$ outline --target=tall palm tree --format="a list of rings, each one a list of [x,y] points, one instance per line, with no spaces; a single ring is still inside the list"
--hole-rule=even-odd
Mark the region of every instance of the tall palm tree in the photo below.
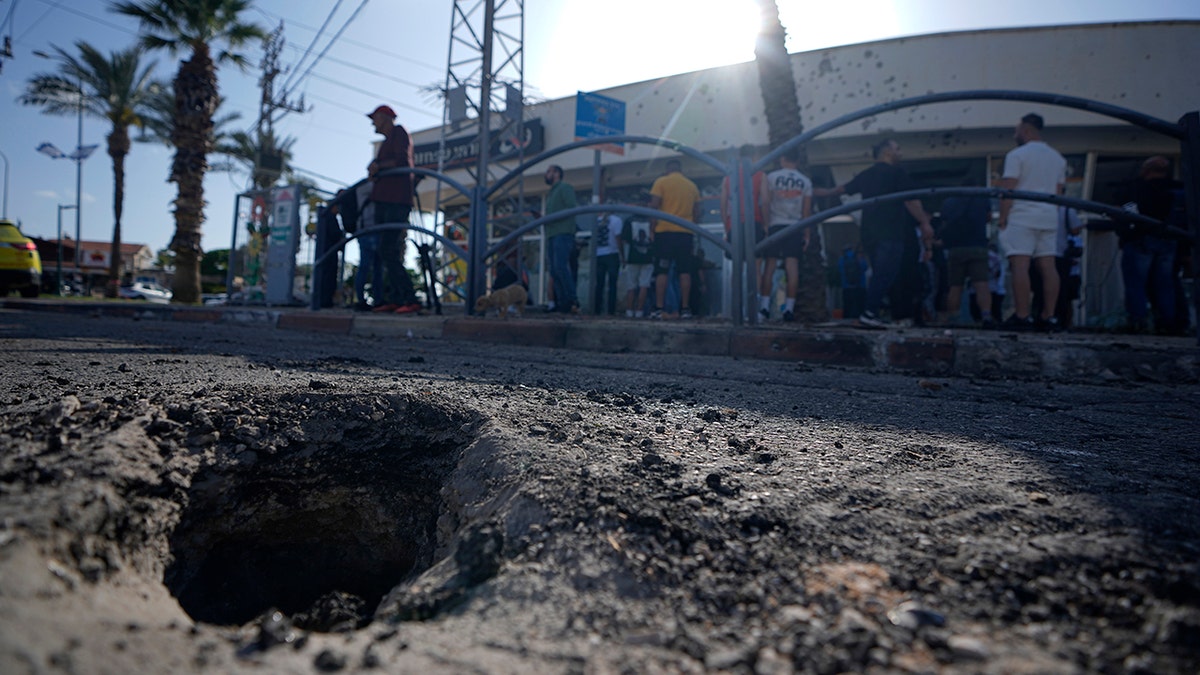
[[[170,140],[176,151],[169,179],[179,186],[175,206],[176,229],[170,245],[175,254],[174,302],[195,303],[200,299],[201,230],[204,219],[203,179],[208,169],[207,156],[213,149],[213,117],[219,101],[216,65],[227,62],[243,68],[249,63],[244,56],[234,51],[252,40],[265,38],[265,31],[256,24],[243,22],[240,15],[250,7],[250,0],[130,0],[113,4],[114,11],[138,19],[142,30],[141,44],[150,49],[164,49],[173,55],[187,50],[190,57],[181,63],[174,81],[175,107]],[[211,50],[218,46],[220,50],[214,63]]]
[[[142,132],[134,141],[160,143],[171,148],[171,138],[174,127],[175,97],[172,83],[160,81],[148,101],[147,108],[142,117]],[[224,97],[218,97],[217,109],[213,117],[213,146],[215,150],[232,135],[232,124],[241,118],[241,112],[221,112],[225,101]]]
[[[75,43],[79,54],[78,58],[55,46],[61,69],[57,73],[36,75],[28,81],[26,90],[19,100],[24,104],[41,106],[48,114],[75,115],[81,108],[90,115],[108,120],[112,128],[106,139],[108,154],[112,158],[114,177],[114,223],[110,254],[109,281],[105,293],[115,298],[120,280],[123,200],[124,196],[124,164],[131,147],[128,126],[141,124],[149,99],[155,94],[157,86],[151,79],[154,63],[143,66],[141,60],[143,53],[140,47],[113,52],[106,57],[85,41]]]
[[[786,47],[786,31],[781,21],[776,0],[757,0],[760,12],[760,28],[755,47],[755,57],[768,127],[769,144],[773,149],[802,133],[803,127],[796,83],[789,54]],[[800,283],[796,305],[797,315],[802,321],[811,322],[824,321],[827,317],[824,288],[825,278],[824,267],[819,246],[809,247],[800,260]],[[804,173],[809,174],[806,148],[801,146],[798,167]]]

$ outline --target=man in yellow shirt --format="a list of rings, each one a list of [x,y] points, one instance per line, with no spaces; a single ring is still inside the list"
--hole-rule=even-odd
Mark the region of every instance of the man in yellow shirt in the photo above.
[[[670,265],[674,262],[679,278],[680,302],[680,318],[687,319],[692,316],[689,304],[691,285],[691,275],[695,269],[694,236],[690,230],[669,221],[657,220],[654,226],[654,259],[656,279],[656,304],[650,318],[661,319],[665,300]],[[672,215],[694,224],[700,217],[699,191],[695,183],[683,175],[680,160],[672,159],[666,163],[666,174],[656,179],[652,186],[649,207]]]

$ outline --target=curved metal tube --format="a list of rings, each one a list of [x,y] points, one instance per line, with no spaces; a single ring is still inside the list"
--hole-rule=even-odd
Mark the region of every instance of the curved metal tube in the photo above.
[[[1175,235],[1191,236],[1184,232],[1167,226],[1159,221],[1140,214],[1129,213],[1118,207],[1085,200],[1042,193],[982,187],[934,187],[888,194],[853,202],[823,211],[789,225],[784,230],[766,238],[754,248],[755,254],[760,256],[792,233],[818,224],[830,218],[860,210],[869,206],[897,201],[904,201],[932,196],[985,196],[1007,199],[1044,202],[1066,206],[1093,213],[1105,215],[1118,219],[1163,229]]]

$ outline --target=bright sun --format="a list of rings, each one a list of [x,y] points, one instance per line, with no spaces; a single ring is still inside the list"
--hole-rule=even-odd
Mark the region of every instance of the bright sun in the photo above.
[[[548,98],[567,96],[579,90],[592,90],[645,80],[657,77],[752,60],[758,15],[754,0],[609,0],[603,3],[577,0],[569,0],[554,8],[553,24],[544,28],[548,32],[547,53],[559,55],[551,59],[532,58],[527,64],[526,80]],[[556,30],[555,26],[594,26],[594,38],[583,45],[567,36],[573,31]],[[538,18],[526,15],[532,29]],[[529,31],[527,41],[534,35]]]
[[[531,2],[528,9],[526,82],[550,99],[568,96],[579,90],[589,91],[680,73],[752,60],[760,15],[755,0],[608,0],[602,4],[587,0],[546,0],[540,7]],[[782,21],[788,33],[788,49],[793,52],[890,36],[899,28],[895,0],[848,0],[829,4],[788,0],[777,0]],[[580,43],[578,26],[588,27],[589,40]]]

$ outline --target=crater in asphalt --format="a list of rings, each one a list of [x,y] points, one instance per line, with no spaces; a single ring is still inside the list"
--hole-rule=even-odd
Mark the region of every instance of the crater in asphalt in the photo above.
[[[447,433],[447,413],[415,400],[308,395],[304,420],[298,422],[278,445],[230,454],[239,461],[208,469],[193,481],[182,516],[170,540],[171,559],[163,579],[184,610],[198,622],[239,626],[273,608],[290,615],[297,626],[318,632],[352,629],[366,624],[387,591],[431,566],[442,501],[438,495],[466,440]],[[289,420],[297,416],[298,401],[280,401],[275,410],[263,411],[272,419]]]

